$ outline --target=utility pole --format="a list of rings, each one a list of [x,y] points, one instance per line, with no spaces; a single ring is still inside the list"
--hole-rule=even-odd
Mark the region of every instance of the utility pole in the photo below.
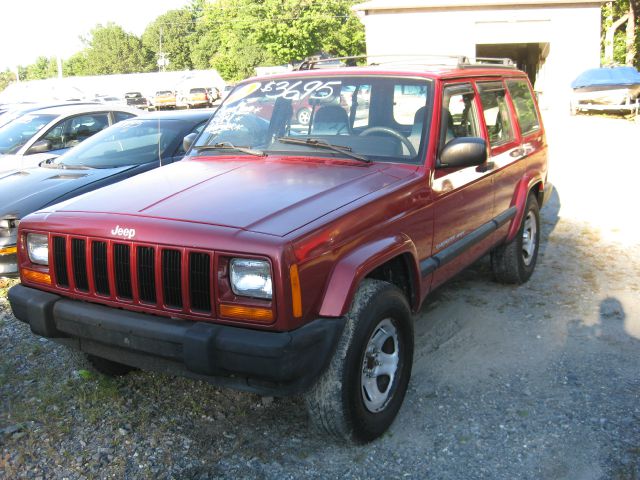
[[[164,72],[166,71],[166,64],[168,63],[166,59],[164,54],[162,45],[163,29],[162,25],[160,25],[159,30],[159,44],[158,63],[159,71]]]

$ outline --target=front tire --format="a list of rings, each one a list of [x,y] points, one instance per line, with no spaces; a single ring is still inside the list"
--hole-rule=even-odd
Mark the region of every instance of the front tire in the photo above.
[[[316,383],[305,395],[305,399],[310,419],[317,428],[339,439],[360,442],[372,441],[387,430],[395,418],[402,404],[410,378],[413,356],[413,322],[406,296],[396,287],[384,281],[365,279],[356,294],[351,309],[347,315],[345,327],[329,366]]]
[[[540,233],[540,219],[538,202],[534,194],[530,192],[520,227],[514,239],[508,243],[500,246],[493,250],[491,254],[491,264],[495,279],[500,283],[513,284],[522,284],[529,280],[536,266],[539,247]]]

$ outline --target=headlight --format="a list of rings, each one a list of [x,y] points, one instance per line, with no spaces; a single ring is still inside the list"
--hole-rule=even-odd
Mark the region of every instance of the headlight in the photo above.
[[[44,265],[48,265],[48,258],[49,254],[48,239],[47,235],[30,233],[27,236],[27,249],[30,260],[34,263]]]
[[[272,283],[270,266],[269,262],[262,260],[245,259],[233,258],[230,263],[230,279],[233,292],[237,295],[241,296],[252,297],[271,300],[272,296]]]
[[[0,219],[0,229],[10,230],[16,228],[19,222],[17,219],[13,218],[3,218],[5,219]]]

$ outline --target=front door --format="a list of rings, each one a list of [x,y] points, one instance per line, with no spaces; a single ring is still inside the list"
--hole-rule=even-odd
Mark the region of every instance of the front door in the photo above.
[[[481,255],[489,248],[489,242],[484,231],[493,218],[493,178],[486,165],[461,168],[435,168],[432,185],[434,197],[434,239],[431,265],[423,262],[423,273],[427,273],[430,266],[435,268],[432,287],[438,286]],[[475,89],[470,82],[457,82],[445,84],[443,92],[440,127],[439,152],[455,137],[483,137],[479,116],[480,107]]]

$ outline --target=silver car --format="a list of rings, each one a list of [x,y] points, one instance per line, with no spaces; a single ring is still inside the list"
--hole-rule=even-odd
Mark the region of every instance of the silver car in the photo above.
[[[113,107],[97,105],[67,105],[40,109],[22,115],[0,128],[0,172],[23,169],[39,165],[42,161],[54,158],[96,133],[109,126],[122,120],[138,115],[140,111],[126,107]]]

